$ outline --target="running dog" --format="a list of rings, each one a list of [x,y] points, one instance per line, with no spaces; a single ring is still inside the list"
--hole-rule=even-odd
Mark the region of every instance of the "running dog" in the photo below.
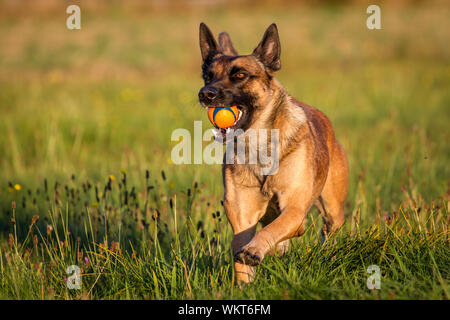
[[[240,112],[238,120],[230,129],[244,133],[251,129],[277,129],[279,133],[277,147],[279,166],[275,174],[262,174],[262,164],[249,164],[223,163],[224,205],[227,217],[232,227],[234,235],[231,245],[234,256],[236,277],[239,283],[247,283],[252,281],[256,266],[261,262],[266,254],[283,254],[289,249],[289,239],[300,236],[304,233],[304,225],[307,213],[312,205],[318,206],[324,221],[323,234],[324,238],[337,231],[344,223],[344,204],[348,187],[348,164],[345,151],[336,139],[330,120],[320,111],[293,98],[273,76],[281,67],[280,57],[281,49],[277,26],[273,24],[266,30],[261,41],[250,55],[239,55],[233,46],[228,33],[221,33],[216,41],[211,31],[205,24],[201,22],[199,35],[202,60],[202,73],[205,86],[199,91],[199,101],[204,108],[220,106],[237,106]],[[216,134],[224,141],[230,141],[226,137],[231,130],[219,129]],[[263,225],[260,231],[256,232],[259,221]]]

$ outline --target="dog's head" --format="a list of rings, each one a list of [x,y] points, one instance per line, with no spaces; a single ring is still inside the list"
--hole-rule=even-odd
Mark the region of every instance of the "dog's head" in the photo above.
[[[202,107],[233,106],[237,106],[240,111],[238,119],[230,129],[236,130],[241,128],[244,132],[249,128],[256,117],[255,113],[262,110],[270,97],[273,74],[281,68],[280,56],[281,50],[277,27],[274,23],[267,28],[261,41],[251,55],[239,55],[233,46],[229,35],[225,33],[220,33],[217,43],[211,31],[205,24],[201,22],[199,36],[201,53],[203,62],[202,67],[202,74],[205,85],[199,92],[199,99]],[[221,129],[218,133],[225,139],[227,130]]]

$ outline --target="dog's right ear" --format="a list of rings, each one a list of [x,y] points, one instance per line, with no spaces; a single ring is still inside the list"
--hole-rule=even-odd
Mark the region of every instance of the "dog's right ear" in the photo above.
[[[265,32],[263,38],[259,44],[253,52],[253,55],[257,57],[265,66],[268,71],[273,72],[280,70],[281,66],[280,56],[281,54],[281,47],[277,27],[275,24],[271,24]]]
[[[223,32],[219,34],[218,38],[220,50],[226,55],[235,56],[239,55],[233,46],[231,39],[228,33],[224,32]]]
[[[211,58],[215,55],[219,53],[220,51],[216,41],[212,33],[208,27],[203,22],[200,24],[199,35],[199,39],[202,58],[203,62],[204,61]]]

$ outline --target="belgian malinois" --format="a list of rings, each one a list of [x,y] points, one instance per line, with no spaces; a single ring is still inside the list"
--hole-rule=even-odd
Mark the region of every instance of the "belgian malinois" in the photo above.
[[[274,77],[274,73],[281,68],[280,56],[281,50],[277,26],[273,24],[266,30],[261,41],[250,55],[238,55],[227,33],[220,33],[217,43],[211,31],[205,24],[201,22],[199,36],[201,52],[203,62],[202,69],[205,86],[199,91],[199,99],[202,107],[227,106],[237,106],[240,112],[239,117],[231,129],[240,129],[244,132],[250,129],[279,129],[278,143],[279,167],[277,173],[270,175],[263,175],[258,169],[258,164],[223,164],[224,204],[226,214],[235,235],[231,244],[234,256],[236,277],[239,283],[252,281],[256,267],[263,259],[266,254],[284,254],[289,248],[289,239],[303,234],[306,214],[312,205],[318,206],[324,221],[323,235],[324,240],[344,224],[344,203],[348,186],[348,164],[345,151],[336,139],[329,119],[320,111],[293,98]],[[221,129],[217,134],[225,137],[228,131]],[[262,229],[256,233],[258,221],[263,225]]]

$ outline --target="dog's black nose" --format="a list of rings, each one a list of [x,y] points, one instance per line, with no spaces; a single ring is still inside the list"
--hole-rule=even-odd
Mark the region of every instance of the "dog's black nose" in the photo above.
[[[217,97],[217,93],[218,93],[216,88],[209,86],[202,88],[199,93],[199,97],[200,101],[206,104],[213,102],[216,97]]]

